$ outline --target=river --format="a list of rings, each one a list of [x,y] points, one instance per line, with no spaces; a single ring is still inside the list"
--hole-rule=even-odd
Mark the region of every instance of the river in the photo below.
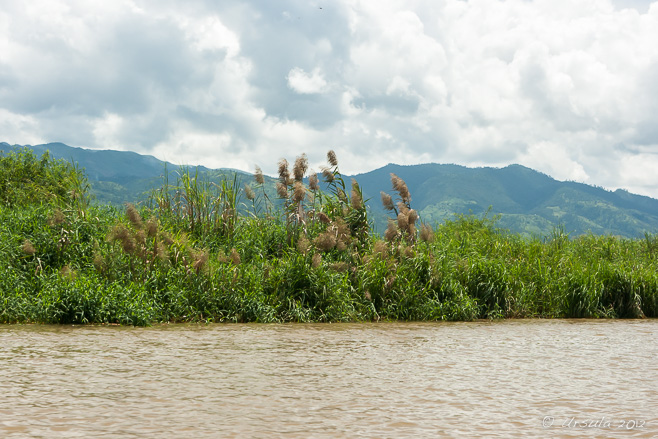
[[[204,438],[231,437],[293,438],[508,437],[658,437],[658,320],[514,320],[489,322],[427,323],[162,325],[148,328],[81,326],[0,325],[0,438],[163,437]]]

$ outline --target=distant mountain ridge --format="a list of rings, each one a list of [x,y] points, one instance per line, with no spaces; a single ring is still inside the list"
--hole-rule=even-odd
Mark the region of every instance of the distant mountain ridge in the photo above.
[[[96,202],[119,205],[129,202],[138,202],[146,200],[151,190],[161,185],[166,165],[168,171],[171,176],[179,169],[179,165],[162,161],[152,156],[127,151],[105,150],[95,150],[69,146],[62,143],[53,143],[34,145],[11,145],[3,141],[0,145],[0,150],[10,151],[26,147],[35,152],[39,156],[48,151],[52,157],[69,161],[84,169],[91,186],[91,193],[95,198]],[[202,166],[189,166],[193,172],[207,173],[212,170]]]
[[[420,214],[422,220],[431,224],[453,218],[455,214],[469,214],[482,215],[491,207],[491,213],[500,215],[498,226],[527,235],[549,235],[555,226],[560,226],[573,235],[588,233],[617,235],[635,238],[658,232],[658,200],[621,190],[611,191],[581,183],[558,181],[547,175],[520,165],[512,165],[502,168],[473,168],[452,164],[425,164],[405,166],[390,164],[382,168],[354,176],[364,191],[377,231],[383,232],[388,216],[381,206],[380,191],[391,192],[390,173],[395,173],[406,182],[412,196],[412,205]],[[87,174],[98,202],[120,204],[131,201],[143,201],[152,188],[160,187],[166,163],[154,157],[131,152],[74,148],[61,143],[28,146],[39,155],[48,150],[52,156],[76,162]],[[213,170],[200,166],[191,168],[209,176],[237,172],[245,182],[250,182],[250,174],[228,169]],[[0,150],[8,151],[22,146],[0,143]],[[178,165],[167,163],[168,169],[173,172],[178,169]]]
[[[362,188],[374,198],[377,193],[370,190],[379,187],[390,188],[386,181],[391,173],[395,173],[406,182],[412,195],[412,206],[418,210],[423,220],[430,222],[440,222],[457,214],[469,214],[482,215],[491,207],[492,213],[502,215],[497,225],[527,235],[546,235],[559,225],[563,226],[567,232],[577,235],[590,232],[597,234],[611,234],[629,237],[642,237],[645,232],[654,233],[658,230],[658,200],[620,190],[614,192],[581,183],[558,181],[544,174],[520,165],[512,165],[502,168],[469,168],[458,165],[428,164],[405,166],[391,164],[377,170],[355,176]]]
[[[51,143],[36,145],[24,145],[34,151],[40,157],[47,149],[52,157],[78,163],[80,167],[84,168],[89,181],[104,181],[121,182],[126,180],[145,179],[162,176],[164,167],[164,162],[152,156],[139,154],[134,152],[110,150],[95,150],[69,146],[62,143]],[[23,145],[10,145],[3,142],[0,146],[0,150],[21,148]],[[198,167],[202,170],[209,170],[204,167]]]

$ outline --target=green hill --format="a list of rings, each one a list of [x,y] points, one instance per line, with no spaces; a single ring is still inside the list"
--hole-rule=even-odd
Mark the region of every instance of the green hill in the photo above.
[[[566,232],[576,235],[591,232],[595,234],[610,234],[631,237],[641,237],[646,232],[654,233],[658,228],[658,200],[618,190],[613,192],[581,183],[558,181],[546,175],[520,165],[511,165],[504,168],[468,168],[456,165],[429,164],[406,166],[390,164],[382,168],[356,177],[367,196],[378,199],[379,188],[390,189],[389,175],[393,172],[406,182],[412,195],[412,206],[418,210],[423,221],[431,223],[440,222],[457,214],[468,214],[483,215],[491,206],[491,213],[500,215],[498,226],[525,234],[547,235],[557,226],[562,226]]]
[[[71,161],[84,170],[91,186],[91,191],[96,203],[121,205],[128,202],[142,202],[146,200],[153,189],[159,187],[162,183],[165,170],[167,168],[171,182],[175,182],[176,176],[181,166],[177,164],[167,163],[149,155],[143,155],[133,152],[109,150],[93,150],[69,146],[61,143],[51,143],[38,145],[25,145],[40,156],[47,150],[52,157]],[[230,170],[211,170],[203,166],[189,167],[192,174],[196,172],[206,175],[219,175],[234,172]],[[8,151],[22,148],[22,145],[10,145],[3,142],[0,146],[0,150]]]
[[[420,214],[421,220],[430,224],[439,223],[458,214],[499,215],[498,226],[527,235],[549,235],[558,225],[573,236],[591,232],[595,234],[611,234],[634,238],[658,232],[658,200],[620,190],[612,191],[580,183],[557,181],[549,176],[520,165],[512,165],[502,168],[472,168],[451,164],[426,164],[407,166],[390,164],[382,168],[354,176],[361,186],[370,209],[370,217],[379,233],[385,229],[388,216],[381,206],[380,191],[391,192],[390,174],[395,173],[406,182],[412,196],[412,205]],[[48,150],[53,157],[73,161],[86,171],[97,203],[117,204],[145,201],[152,189],[160,186],[166,163],[153,157],[130,152],[76,148],[59,143],[28,146],[38,154]],[[250,174],[229,169],[213,170],[199,166],[190,169],[212,179],[238,172],[242,181],[251,181]],[[180,166],[168,163],[169,178],[174,180]],[[22,146],[0,143],[0,150],[16,149]]]

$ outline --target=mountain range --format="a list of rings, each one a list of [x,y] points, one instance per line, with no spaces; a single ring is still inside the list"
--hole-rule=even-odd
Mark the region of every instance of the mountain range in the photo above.
[[[390,164],[379,169],[354,176],[344,176],[346,183],[353,177],[362,188],[376,231],[383,232],[389,215],[383,210],[380,199],[380,191],[391,192],[390,174],[394,173],[406,182],[412,197],[411,206],[419,212],[422,221],[434,224],[453,218],[455,214],[496,215],[498,227],[528,236],[549,236],[557,226],[573,236],[589,233],[615,235],[632,238],[642,237],[647,233],[658,233],[658,200],[621,190],[611,191],[582,183],[558,181],[545,174],[520,165],[512,165],[502,168],[483,167],[473,168],[452,164],[433,164],[405,165]],[[164,162],[152,156],[123,151],[95,150],[71,147],[60,142],[38,145],[25,145],[39,155],[48,150],[52,157],[69,160],[85,170],[91,186],[91,192],[97,203],[122,204],[128,202],[145,202],[152,189],[160,187],[165,168],[172,174],[179,170],[179,165]],[[253,181],[251,174],[231,169],[213,170],[200,166],[189,168],[194,172],[214,178],[237,173],[238,179],[245,183]],[[0,151],[15,150],[24,146],[0,143]]]

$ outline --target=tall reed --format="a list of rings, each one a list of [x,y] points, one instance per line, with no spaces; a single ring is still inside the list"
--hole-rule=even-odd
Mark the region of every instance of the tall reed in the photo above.
[[[167,321],[260,321],[457,320],[538,317],[636,318],[658,316],[658,260],[655,256],[655,235],[647,234],[643,240],[626,240],[609,236],[571,237],[558,227],[550,236],[528,239],[497,228],[497,217],[458,216],[441,224],[425,225],[412,207],[409,189],[401,178],[391,175],[393,192],[381,198],[391,213],[390,228],[383,239],[371,233],[362,187],[356,181],[346,182],[339,170],[336,153],[330,152],[321,175],[309,170],[304,154],[292,163],[281,160],[278,179],[280,199],[270,196],[277,189],[261,172],[251,193],[236,176],[211,176],[181,168],[173,185],[166,170],[161,189],[153,193],[149,207],[128,205],[124,210],[80,204],[76,207],[67,193],[78,184],[70,180],[59,200],[33,201],[20,207],[13,201],[0,206],[0,322],[98,323],[145,324]],[[33,174],[34,181],[57,174],[47,168],[59,165],[45,161],[45,174]]]

